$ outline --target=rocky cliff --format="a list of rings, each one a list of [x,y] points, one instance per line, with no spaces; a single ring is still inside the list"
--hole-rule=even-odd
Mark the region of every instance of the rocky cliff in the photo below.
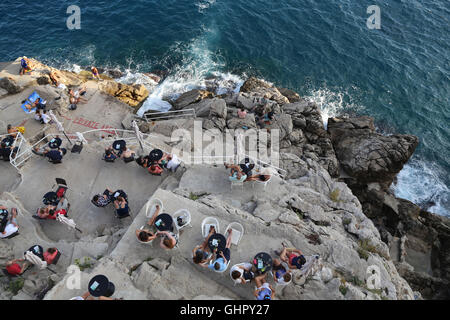
[[[200,224],[204,217],[212,216],[219,220],[222,233],[228,224],[234,221],[241,223],[246,230],[240,244],[231,248],[232,264],[250,261],[257,252],[265,251],[274,256],[283,241],[302,250],[309,257],[320,255],[320,268],[306,279],[295,273],[293,284],[276,288],[276,298],[281,299],[412,299],[422,296],[428,298],[448,297],[446,281],[448,274],[448,221],[420,209],[407,201],[396,199],[389,191],[390,184],[414,151],[418,142],[416,137],[400,135],[385,137],[374,132],[372,119],[330,119],[327,132],[318,105],[303,99],[296,93],[251,77],[241,88],[241,92],[220,95],[204,90],[195,90],[184,94],[172,102],[174,109],[193,108],[203,123],[203,129],[235,130],[242,127],[258,128],[253,111],[274,112],[277,117],[264,128],[280,130],[281,166],[288,172],[283,178],[275,176],[266,187],[249,185],[243,190],[231,188],[223,165],[186,165],[175,174],[166,174],[162,177],[146,176],[136,164],[115,163],[109,166],[99,160],[106,143],[99,137],[90,140],[80,155],[69,155],[62,165],[54,167],[41,158],[33,157],[20,169],[18,181],[1,189],[0,204],[19,209],[20,235],[0,242],[0,258],[2,263],[21,254],[33,244],[58,247],[64,253],[53,274],[33,269],[25,273],[21,284],[15,279],[2,278],[1,299],[68,299],[84,292],[91,275],[105,273],[116,286],[115,296],[130,299],[193,299],[211,296],[233,299],[252,299],[252,285],[234,286],[227,272],[219,274],[197,267],[191,262],[191,249],[202,241]],[[185,228],[180,235],[180,248],[166,252],[155,244],[149,246],[137,242],[135,231],[147,221],[145,204],[156,198],[162,201],[166,212],[173,213],[180,209],[190,210],[193,228]],[[84,233],[66,232],[60,225],[31,218],[47,188],[51,187],[54,177],[64,177],[72,189],[69,200],[74,204],[70,214]],[[119,118],[126,129],[130,127],[130,115],[124,115],[123,103],[115,101],[90,80],[85,80],[88,88],[87,98],[95,100],[95,105],[80,106],[78,112],[87,114],[108,105],[102,117],[116,123]],[[100,192],[106,187],[124,189],[129,193],[132,218],[116,221],[111,211],[93,207],[88,200],[94,194]],[[193,130],[193,118],[139,123],[141,130],[152,135],[145,140],[169,152],[174,145],[170,140],[171,133],[178,128]],[[23,90],[6,90],[0,102],[24,99],[27,86],[36,91],[48,85],[32,82],[40,73],[30,76],[25,87],[23,78],[18,77],[17,63],[0,72],[0,83],[14,83]],[[75,264],[81,268],[81,288],[69,290],[67,268]],[[373,290],[369,283],[374,265],[380,272],[380,286]],[[16,170],[7,163],[1,163],[1,171],[13,178]],[[235,115],[239,107],[249,111],[246,119],[240,119]],[[66,105],[55,105],[55,110],[63,111]],[[130,141],[130,146],[138,151],[138,144]]]

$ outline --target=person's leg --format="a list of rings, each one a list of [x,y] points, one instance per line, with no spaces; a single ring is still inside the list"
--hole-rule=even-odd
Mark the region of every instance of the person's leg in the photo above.
[[[231,248],[231,243],[232,233],[232,229],[230,229],[229,228],[228,233],[226,244],[226,248]]]
[[[207,236],[201,246],[202,250],[206,249],[207,247],[208,241],[209,243],[209,238],[214,234],[216,233],[215,228],[214,226],[211,226],[210,229],[208,236]]]
[[[280,259],[285,262],[288,262],[289,260],[287,256],[287,248],[285,247],[283,247],[283,249],[280,254]]]
[[[262,286],[265,282],[265,274],[257,276],[254,279],[257,289],[261,288]]]
[[[149,219],[148,225],[152,226],[153,225],[154,225],[156,219],[160,212],[160,208],[161,209],[159,205],[157,205],[155,212],[150,220]]]

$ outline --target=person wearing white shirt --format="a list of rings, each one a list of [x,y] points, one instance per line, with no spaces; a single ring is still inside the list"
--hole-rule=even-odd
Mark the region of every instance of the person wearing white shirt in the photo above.
[[[171,171],[174,172],[176,171],[179,166],[180,166],[181,162],[178,157],[174,154],[173,154],[169,156],[168,157],[167,159],[169,160],[167,164],[166,163],[166,168]]]
[[[4,229],[4,230],[0,232],[0,238],[6,238],[12,235],[18,231],[19,230],[16,217],[17,217],[17,209],[15,208],[14,207],[11,211],[11,217]],[[8,208],[1,206],[0,207],[1,210],[5,210]]]

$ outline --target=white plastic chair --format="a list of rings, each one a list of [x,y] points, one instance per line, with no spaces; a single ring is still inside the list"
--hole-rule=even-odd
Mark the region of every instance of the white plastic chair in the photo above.
[[[173,221],[176,228],[178,232],[182,229],[187,226],[190,226],[192,229],[191,220],[191,216],[190,212],[186,209],[180,209],[173,214]],[[177,219],[178,218],[181,217],[184,223],[181,227],[180,225],[179,227]]]
[[[243,189],[244,183],[245,182],[241,181],[237,180],[239,181],[231,181],[231,187],[230,185],[231,189],[232,189],[237,186],[237,187],[241,187],[239,188]]]
[[[255,184],[258,184],[263,185],[264,189],[265,189],[267,185],[271,180],[273,175],[270,175],[270,178],[268,180],[264,181],[256,180],[252,181],[252,188],[254,188]]]
[[[214,226],[215,228],[216,233],[220,233],[220,228],[219,223],[217,219],[213,217],[206,217],[202,222],[201,229],[202,227],[202,234],[205,239],[208,236],[209,232],[211,226]]]
[[[155,212],[156,210],[156,205],[159,205],[160,207],[160,213],[164,212],[163,211],[163,202],[160,200],[155,198],[150,202],[147,203],[146,208],[146,214],[147,218],[151,218]]]
[[[240,240],[241,240],[244,233],[244,228],[240,223],[236,222],[233,222],[229,224],[225,230],[227,233],[229,229],[232,229],[231,243],[237,246],[239,245]]]
[[[232,266],[232,268],[230,270],[230,277],[232,280],[234,284],[235,287],[237,284],[241,284],[240,278],[236,280],[233,279],[232,274],[235,270],[239,271],[241,274],[241,276],[242,278],[243,270],[237,267],[251,268],[251,264],[249,263],[242,263]],[[250,282],[250,280],[246,280],[246,283]]]

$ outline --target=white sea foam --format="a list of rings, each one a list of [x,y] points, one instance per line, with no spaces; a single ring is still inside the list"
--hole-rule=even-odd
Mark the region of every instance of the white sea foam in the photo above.
[[[215,1],[217,0],[201,0],[194,4],[198,7],[199,12],[202,13],[207,9],[208,9],[217,2]]]
[[[179,44],[175,44],[171,51],[175,54],[182,56],[182,61],[174,68],[163,82],[151,89],[151,94],[137,113],[140,117],[148,110],[167,111],[171,105],[166,100],[174,100],[184,93],[193,89],[206,89],[212,86],[216,87],[216,94],[221,94],[230,91],[238,91],[243,82],[242,77],[228,73],[224,73],[219,70],[225,65],[221,61],[220,56],[214,54],[208,48],[208,38],[214,30],[206,30],[204,35],[193,40],[186,46]]]
[[[446,216],[450,216],[450,191],[447,185],[441,179],[441,170],[433,165],[424,161],[413,158],[407,163],[397,177],[397,184],[392,187],[397,197],[409,200],[410,201],[421,206],[431,202],[435,204],[428,208],[427,211]]]
[[[345,98],[348,93],[344,91],[333,91],[327,88],[321,88],[323,89],[313,90],[303,98],[310,100],[314,102],[319,106],[321,110],[321,114],[325,129],[327,129],[328,119],[332,117],[335,117],[340,115],[346,111],[351,109],[352,111],[359,110],[359,111],[363,109],[363,107],[350,102],[345,102]]]

